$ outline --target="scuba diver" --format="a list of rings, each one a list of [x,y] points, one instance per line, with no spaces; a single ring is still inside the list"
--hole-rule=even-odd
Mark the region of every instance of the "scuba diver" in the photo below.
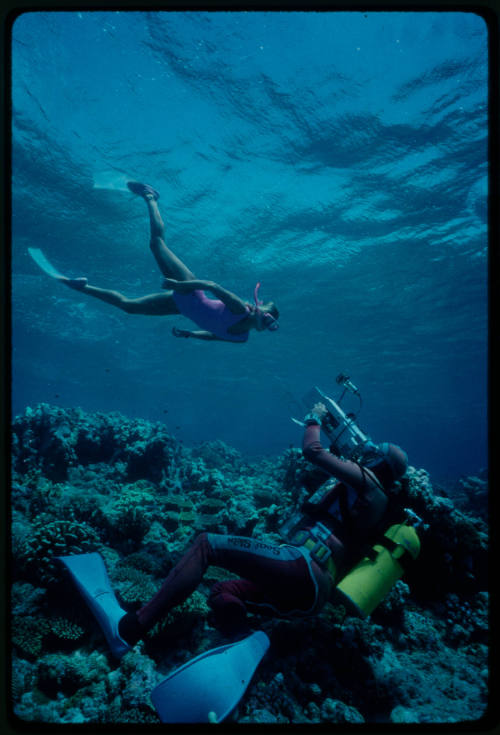
[[[158,206],[159,193],[149,185],[131,181],[126,184],[131,192],[143,198],[147,204],[150,221],[150,246],[157,263],[164,277],[162,286],[167,291],[130,299],[118,292],[89,285],[86,277],[69,278],[57,272],[50,264],[40,250],[29,249],[30,255],[44,271],[69,287],[92,296],[119,308],[129,314],[153,315],[158,316],[182,314],[197,324],[202,330],[188,330],[173,328],[172,333],[177,337],[234,342],[246,342],[252,329],[260,332],[266,330],[273,331],[278,328],[279,311],[273,302],[264,303],[258,298],[259,282],[254,289],[254,304],[249,303],[212,281],[198,279],[167,246],[164,240],[164,225]],[[210,292],[215,298],[209,298],[204,291]]]
[[[350,567],[360,548],[365,546],[382,530],[389,512],[395,484],[405,474],[408,464],[407,455],[399,446],[389,443],[375,445],[370,442],[360,461],[338,456],[335,452],[335,445],[330,446],[330,452],[321,445],[320,431],[328,410],[324,403],[318,402],[304,419],[303,456],[320,469],[321,473],[311,473],[309,478],[304,478],[304,484],[310,488],[329,475],[335,480],[321,484],[320,490],[303,504],[302,508],[311,522],[308,531],[311,539],[320,538],[330,550],[338,570]],[[316,498],[321,492],[321,499]]]
[[[329,474],[329,481],[323,484],[321,501],[315,504],[311,497],[302,504],[298,519],[293,516],[282,533],[288,542],[280,545],[253,538],[202,532],[170,572],[157,593],[137,611],[126,611],[119,606],[109,585],[109,597],[103,594],[104,582],[95,580],[91,564],[80,566],[75,578],[89,605],[100,622],[115,655],[120,656],[136,643],[175,606],[183,602],[199,585],[208,566],[214,565],[236,574],[240,578],[216,582],[209,594],[213,625],[228,635],[248,632],[247,612],[280,617],[310,616],[319,612],[327,601],[344,604],[347,613],[367,617],[403,574],[407,557],[416,558],[419,552],[418,537],[407,519],[392,526],[384,534],[391,504],[391,489],[407,470],[407,456],[400,448],[392,444],[375,445],[370,441],[363,442],[363,461],[357,461],[336,456],[322,447],[319,438],[321,428],[328,430],[326,420],[333,415],[323,403],[317,403],[304,419],[303,455]],[[352,430],[352,421],[348,418],[338,434],[345,438],[347,429]],[[77,556],[61,560],[79,560]]]

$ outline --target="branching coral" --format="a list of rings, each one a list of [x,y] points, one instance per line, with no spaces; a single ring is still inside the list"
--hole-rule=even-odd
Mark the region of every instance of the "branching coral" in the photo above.
[[[156,593],[158,586],[154,581],[150,575],[131,566],[122,564],[116,567],[113,572],[112,579],[115,590],[124,603],[135,607],[146,602]]]
[[[136,544],[141,541],[153,522],[158,505],[157,500],[152,493],[148,492],[144,487],[138,487],[132,484],[124,487],[119,497],[111,499],[103,509],[104,516],[110,533],[111,540],[117,542],[129,540]]]
[[[61,571],[53,557],[64,555],[83,553],[95,550],[99,544],[99,540],[94,530],[86,524],[68,520],[53,521],[52,519],[42,516],[34,526],[32,536],[27,539],[23,551],[24,570],[29,580],[39,584],[50,585],[58,582],[61,578]]]
[[[49,618],[39,615],[14,615],[12,621],[12,641],[21,654],[31,659],[37,658],[43,649],[44,645],[50,642],[58,648],[69,645],[72,647],[83,638],[85,631],[77,622],[61,617],[56,616]]]
[[[47,620],[38,616],[15,616],[12,621],[12,642],[23,655],[31,659],[37,658],[41,654],[43,638],[50,632],[50,627]]]
[[[202,624],[209,612],[206,597],[196,590],[185,602],[172,609],[165,618],[148,632],[146,640],[146,650],[153,656],[161,655],[162,650],[169,651],[174,643],[179,644],[179,640],[193,635],[194,628]]]
[[[143,551],[136,552],[128,555],[124,561],[128,566],[140,571],[150,574],[154,574],[158,568],[158,562],[151,554],[143,550]]]
[[[47,620],[50,632],[53,637],[59,641],[64,642],[75,642],[80,640],[85,635],[85,631],[77,622],[61,617],[55,617]]]
[[[89,655],[83,655],[79,650],[67,655],[56,653],[47,655],[40,659],[37,668],[39,688],[50,697],[56,697],[59,692],[69,695],[73,694],[82,687],[105,674],[108,669],[105,658],[95,651]]]

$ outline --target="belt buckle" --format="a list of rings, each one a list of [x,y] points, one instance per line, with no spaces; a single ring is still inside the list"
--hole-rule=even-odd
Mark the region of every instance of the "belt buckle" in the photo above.
[[[310,551],[310,557],[317,563],[321,566],[326,566],[327,563],[332,554],[331,549],[322,541],[318,540],[315,545]]]
[[[299,529],[294,535],[290,542],[291,544],[300,546],[304,544],[310,536],[308,531],[305,529]]]

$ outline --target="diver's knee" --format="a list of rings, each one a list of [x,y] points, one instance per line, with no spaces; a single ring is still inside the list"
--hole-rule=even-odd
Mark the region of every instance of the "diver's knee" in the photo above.
[[[200,532],[195,538],[193,544],[202,545],[206,544],[208,540],[208,536],[207,532]]]
[[[213,550],[209,542],[208,534],[206,532],[202,532],[197,535],[193,541],[192,548],[200,549],[203,555],[207,558],[211,557]]]
[[[322,450],[322,445],[318,442],[314,442],[304,447],[303,448],[302,453],[304,458],[308,461],[314,463],[317,456]]]

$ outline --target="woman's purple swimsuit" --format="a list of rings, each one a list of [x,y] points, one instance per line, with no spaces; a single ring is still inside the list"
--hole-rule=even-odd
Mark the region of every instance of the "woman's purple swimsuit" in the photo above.
[[[249,331],[239,334],[232,334],[228,332],[229,328],[246,317],[248,313],[242,314],[233,314],[221,300],[208,298],[203,290],[196,290],[190,293],[182,294],[174,291],[173,298],[181,314],[189,318],[203,329],[224,340],[235,342],[243,342],[248,341]]]

